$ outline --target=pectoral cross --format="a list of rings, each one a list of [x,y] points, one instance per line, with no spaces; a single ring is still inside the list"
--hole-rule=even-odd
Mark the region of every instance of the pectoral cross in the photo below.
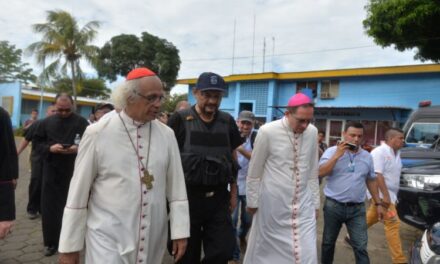
[[[145,184],[147,189],[151,190],[153,186],[152,182],[154,181],[154,176],[149,173],[148,170],[146,170],[144,171],[144,175],[141,179],[142,183],[144,183]]]

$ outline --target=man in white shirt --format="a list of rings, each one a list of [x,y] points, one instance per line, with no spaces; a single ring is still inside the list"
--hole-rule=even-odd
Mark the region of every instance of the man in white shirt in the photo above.
[[[170,209],[169,213],[171,237],[173,241],[172,251],[176,261],[184,255],[189,234],[189,211],[184,178],[178,146],[172,130],[156,119],[164,96],[162,83],[155,73],[145,68],[138,68],[129,73],[125,82],[114,91],[113,98],[116,104],[122,111],[109,113],[98,122],[88,126],[81,141],[64,213],[59,249],[61,264],[78,264],[80,252],[86,243],[85,264],[101,263],[112,264],[128,263],[155,264],[162,263],[165,250],[168,228],[167,201]]]
[[[373,159],[375,172],[377,176],[377,182],[380,192],[380,196],[382,200],[381,204],[387,212],[384,213],[384,227],[385,233],[392,259],[392,263],[406,263],[407,261],[405,255],[403,254],[399,232],[400,226],[400,221],[396,211],[396,203],[402,166],[400,156],[400,150],[404,144],[404,135],[402,130],[395,128],[390,128],[385,135],[385,143],[374,149],[371,153]],[[368,228],[378,222],[376,206],[373,201],[370,205],[367,214],[367,222]],[[371,194],[367,191],[368,199],[371,199]]]

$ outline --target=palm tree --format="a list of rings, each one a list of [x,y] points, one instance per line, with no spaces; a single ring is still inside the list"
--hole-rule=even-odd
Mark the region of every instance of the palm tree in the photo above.
[[[32,27],[34,32],[43,34],[41,41],[31,44],[27,49],[32,53],[36,55],[37,63],[44,65],[45,61],[54,59],[44,70],[47,75],[55,76],[59,70],[67,76],[67,69],[70,68],[72,84],[72,88],[74,99],[74,107],[76,108],[78,80],[82,79],[83,75],[80,66],[80,59],[84,59],[88,62],[94,65],[98,52],[98,47],[89,44],[95,39],[97,33],[96,29],[101,25],[98,21],[93,21],[89,22],[80,29],[75,18],[68,12],[60,10],[47,11],[47,23],[35,24]]]

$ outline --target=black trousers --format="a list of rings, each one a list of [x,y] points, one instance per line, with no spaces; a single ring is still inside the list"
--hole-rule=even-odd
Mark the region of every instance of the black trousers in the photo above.
[[[190,235],[186,252],[179,264],[196,264],[200,263],[207,264],[227,264],[229,259],[231,261],[235,243],[235,238],[229,208],[230,200],[229,192],[226,190],[216,191],[213,196],[207,197],[205,193],[188,191],[189,206],[190,214]],[[204,257],[201,261],[201,247],[203,246]]]
[[[42,162],[40,159],[36,160],[31,158],[32,168],[31,172],[31,176],[28,190],[28,194],[29,198],[27,208],[27,212],[33,213],[37,213],[42,211],[40,209],[41,199],[41,194],[42,176],[43,170],[42,166]]]
[[[6,180],[0,179],[0,221],[10,221],[15,220],[15,192],[12,180]]]
[[[59,167],[51,166],[50,164],[44,163],[42,188],[41,205],[42,226],[43,234],[44,246],[53,246],[57,248],[58,246],[62,222],[63,213],[67,198],[70,181],[73,173],[73,166]]]

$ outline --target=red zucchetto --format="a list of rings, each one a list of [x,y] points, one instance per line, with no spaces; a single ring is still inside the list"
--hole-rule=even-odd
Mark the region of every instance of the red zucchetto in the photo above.
[[[146,77],[152,76],[156,76],[156,73],[147,68],[143,67],[144,68],[136,68],[129,72],[126,78],[127,81],[130,80]]]

